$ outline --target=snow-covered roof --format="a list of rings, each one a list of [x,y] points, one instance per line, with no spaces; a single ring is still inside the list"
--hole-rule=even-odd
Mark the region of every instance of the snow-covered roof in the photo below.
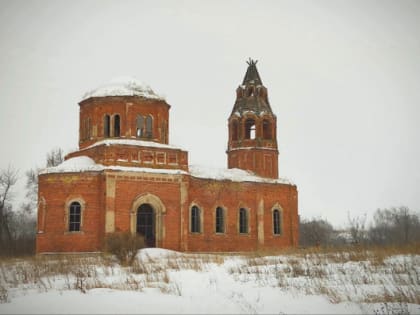
[[[65,161],[57,166],[46,168],[39,173],[42,174],[49,173],[72,172],[95,171],[99,171],[103,170],[103,165],[96,164],[94,160],[86,156],[79,156],[77,157],[71,158]]]
[[[86,156],[80,156],[78,157],[70,158],[58,166],[47,168],[41,171],[40,174],[53,173],[81,172],[92,171],[114,170],[149,173],[181,175],[186,175],[190,174],[192,177],[217,180],[227,180],[235,182],[250,182],[273,183],[287,184],[294,185],[291,181],[285,178],[273,179],[265,178],[255,175],[251,172],[235,168],[231,169],[215,168],[193,165],[189,166],[189,173],[183,170],[177,169],[160,169],[140,167],[114,166],[105,166],[100,164],[96,164],[94,160]]]
[[[145,98],[154,99],[164,100],[163,96],[159,95],[152,90],[150,86],[134,78],[130,77],[118,77],[105,84],[102,85],[97,88],[86,93],[82,96],[82,101],[92,97],[122,96],[140,96]]]
[[[266,178],[261,177],[256,175],[249,171],[244,170],[235,168],[230,169],[220,168],[216,168],[204,166],[190,165],[189,167],[190,175],[194,177],[201,178],[219,180],[229,180],[235,182],[251,182],[274,183],[289,184],[294,185],[291,181],[285,178],[274,179]]]
[[[77,156],[69,159],[57,166],[53,167],[46,168],[38,174],[57,173],[87,172],[92,171],[114,170],[123,171],[139,172],[148,173],[173,174],[188,174],[187,172],[179,169],[159,169],[140,167],[131,167],[114,165],[112,166],[105,166],[101,164],[96,164],[94,160],[89,157],[85,156]]]
[[[105,145],[107,146],[112,145],[128,145],[146,147],[150,147],[166,149],[173,149],[182,150],[182,148],[175,146],[151,141],[147,141],[134,139],[107,139],[96,142],[90,146],[84,149],[83,150],[98,146]]]

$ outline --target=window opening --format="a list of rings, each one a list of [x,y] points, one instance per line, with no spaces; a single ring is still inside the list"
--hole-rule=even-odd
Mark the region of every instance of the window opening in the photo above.
[[[193,206],[191,209],[191,232],[194,233],[199,233],[201,232],[200,219],[200,210],[197,206]]]
[[[76,231],[80,231],[81,221],[81,206],[79,202],[73,202],[70,204],[69,215],[69,231],[71,232]]]
[[[245,125],[245,139],[255,139],[256,134],[255,121],[255,120],[250,118],[246,120]]]
[[[114,137],[120,137],[120,117],[119,115],[115,115],[114,118]]]
[[[239,211],[239,232],[242,233],[248,233],[248,219],[247,210],[243,208],[242,207]]]
[[[276,209],[276,210],[273,211],[273,233],[276,235],[280,235],[281,233],[281,226],[280,211]]]
[[[219,207],[217,207],[216,210],[216,233],[224,233],[224,212],[223,208]]]
[[[110,117],[109,115],[105,115],[104,118],[104,137],[110,137]]]

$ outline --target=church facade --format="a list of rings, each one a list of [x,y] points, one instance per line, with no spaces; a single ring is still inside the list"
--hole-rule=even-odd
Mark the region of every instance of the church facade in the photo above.
[[[188,152],[169,144],[169,104],[150,89],[133,80],[117,81],[87,93],[79,104],[80,112],[79,150],[68,154],[61,165],[43,170],[39,175],[38,208],[38,220],[36,246],[37,253],[61,252],[101,252],[107,234],[120,231],[144,235],[146,245],[180,251],[201,252],[229,252],[267,250],[298,246],[298,206],[297,187],[287,180],[278,177],[277,121],[269,102],[267,88],[263,85],[254,60],[250,60],[243,82],[236,90],[236,100],[228,121],[229,134],[227,148],[228,168],[215,170],[195,167],[188,165]]]

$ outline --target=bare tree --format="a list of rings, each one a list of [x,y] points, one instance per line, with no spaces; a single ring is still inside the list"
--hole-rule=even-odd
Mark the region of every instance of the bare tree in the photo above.
[[[34,210],[37,208],[38,196],[38,175],[41,169],[37,168],[38,169],[30,169],[25,173],[26,177],[26,201],[22,206],[28,210]],[[62,163],[64,159],[63,154],[63,150],[60,148],[56,148],[48,152],[46,156],[46,167],[53,167],[58,165]]]
[[[56,166],[62,163],[64,159],[63,158],[63,150],[60,148],[54,148],[56,149],[52,149],[48,154],[47,152],[47,158],[46,167],[51,167]]]
[[[9,248],[9,244],[12,238],[9,219],[12,213],[12,207],[11,202],[13,199],[13,192],[12,190],[18,179],[17,174],[19,172],[10,166],[6,169],[0,170],[0,253],[7,252]]]
[[[362,216],[351,217],[350,213],[348,213],[349,231],[354,243],[356,244],[360,244],[365,243],[366,239],[366,232],[365,228],[366,218],[366,213]]]

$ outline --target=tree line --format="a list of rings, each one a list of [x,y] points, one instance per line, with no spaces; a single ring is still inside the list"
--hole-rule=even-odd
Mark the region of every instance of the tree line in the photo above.
[[[348,213],[348,227],[344,230],[336,230],[327,220],[318,218],[309,219],[301,219],[299,225],[299,244],[304,247],[321,246],[363,245],[380,246],[399,246],[420,243],[420,214],[415,212],[404,206],[381,209],[377,209],[374,214],[372,222],[368,225],[366,223],[366,215],[353,217]]]

